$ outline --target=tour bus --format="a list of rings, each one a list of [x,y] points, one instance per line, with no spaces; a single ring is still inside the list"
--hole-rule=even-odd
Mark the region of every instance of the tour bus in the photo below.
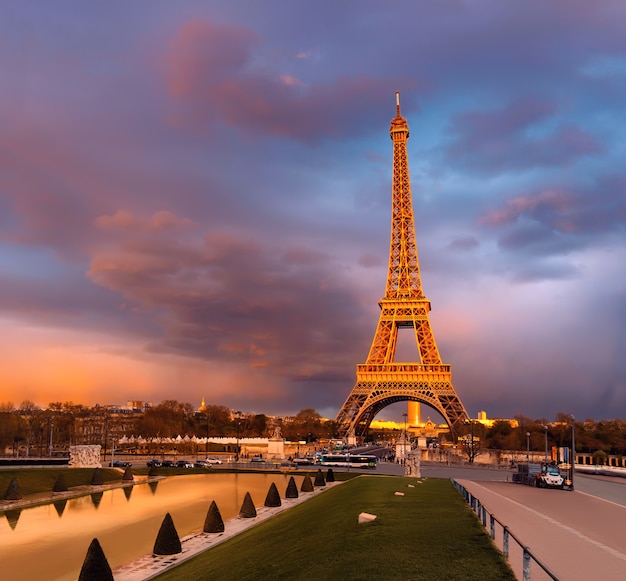
[[[377,463],[377,457],[372,455],[360,455],[338,454],[323,454],[321,457],[320,464],[326,466],[344,467],[363,468],[375,468]]]

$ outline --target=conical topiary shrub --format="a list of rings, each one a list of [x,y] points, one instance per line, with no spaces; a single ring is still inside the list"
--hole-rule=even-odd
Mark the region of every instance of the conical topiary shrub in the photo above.
[[[123,475],[122,478],[123,481],[133,481],[134,477],[130,466],[127,466]]]
[[[97,538],[94,538],[89,547],[79,575],[78,581],[113,581],[114,579],[112,572],[105,555]]]
[[[255,518],[257,515],[256,509],[253,502],[252,498],[249,492],[246,492],[241,508],[239,515],[240,518]]]
[[[55,483],[53,487],[53,493],[67,492],[68,490],[63,473],[59,473],[59,474]]]
[[[310,492],[314,491],[313,481],[311,479],[310,475],[305,475],[305,476],[300,489],[301,492]]]
[[[158,555],[170,555],[177,554],[182,552],[182,546],[171,516],[168,512],[163,520],[156,539],[153,550],[153,554]]]
[[[92,476],[91,483],[92,486],[96,486],[103,485],[104,481],[103,477],[102,470],[101,468],[95,468]]]
[[[269,488],[265,501],[264,506],[269,507],[281,507],[281,500],[276,486],[273,481]]]
[[[286,489],[285,498],[289,499],[293,499],[298,498],[299,494],[298,493],[297,484],[296,486],[295,480],[293,476],[291,476]]]
[[[11,480],[4,498],[9,501],[20,500],[23,498],[17,478],[13,478]]]
[[[314,482],[314,486],[319,487],[323,487],[327,484],[325,480],[322,472],[319,468],[316,474]]]
[[[203,532],[208,533],[217,533],[224,532],[225,528],[224,523],[219,510],[215,501],[213,500],[210,506],[205,519],[203,530]]]
[[[326,482],[335,482],[334,472],[333,472],[332,468],[329,468],[327,472],[326,478]]]

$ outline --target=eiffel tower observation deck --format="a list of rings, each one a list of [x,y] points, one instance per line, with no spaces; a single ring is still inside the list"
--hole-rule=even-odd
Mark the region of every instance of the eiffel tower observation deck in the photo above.
[[[392,212],[389,264],[385,294],[378,304],[381,310],[377,327],[366,362],[356,366],[356,383],[336,417],[342,436],[350,438],[362,437],[366,434],[372,421],[380,410],[392,404],[403,401],[422,403],[438,411],[446,421],[453,435],[457,433],[457,426],[470,419],[452,384],[451,366],[442,362],[429,320],[430,302],[423,293],[416,241],[407,151],[409,131],[406,119],[401,116],[399,94],[396,92],[396,116],[392,119],[390,131],[393,147]],[[398,332],[402,329],[413,329],[420,360],[416,362],[395,362]]]

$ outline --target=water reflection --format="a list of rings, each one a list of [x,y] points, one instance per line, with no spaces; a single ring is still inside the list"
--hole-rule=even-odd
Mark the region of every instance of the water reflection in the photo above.
[[[64,511],[67,504],[67,499],[62,499],[64,500],[59,500],[54,502],[53,504],[56,510],[59,517],[62,517]]]
[[[97,509],[103,497],[103,493],[101,490],[100,492],[96,492],[91,494],[91,499],[94,506]]]
[[[283,498],[289,477],[277,474],[218,474],[182,476],[167,478],[156,483],[134,485],[26,509],[5,511],[8,527],[0,519],[0,571],[13,581],[30,581],[34,579],[75,580],[78,576],[89,545],[93,538],[98,538],[112,569],[151,551],[165,513],[170,512],[180,537],[202,530],[211,501],[215,501],[225,522],[238,515],[247,491],[257,507],[262,505],[270,486],[274,482]]]

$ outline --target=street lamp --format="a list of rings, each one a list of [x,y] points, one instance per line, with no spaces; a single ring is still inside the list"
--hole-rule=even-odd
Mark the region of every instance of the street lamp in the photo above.
[[[236,441],[235,462],[237,463],[239,460],[239,446],[240,434],[241,416],[241,412],[237,410],[236,415],[237,420]]]
[[[529,462],[530,441],[530,432],[528,432],[526,433],[527,441],[527,450],[526,461]]]
[[[205,460],[208,460],[209,442],[209,419],[210,417],[207,411],[206,415],[207,423],[207,436],[205,450]]]
[[[574,488],[574,481],[575,449],[575,418],[573,415],[571,416],[572,424],[571,428],[572,432],[571,455],[571,463],[570,461],[571,467],[570,488],[573,492]]]
[[[403,456],[403,464],[406,464],[407,453],[406,449],[407,445],[407,421],[408,415],[409,414],[405,413],[403,414],[404,420],[404,436],[403,449],[404,447]]]
[[[545,430],[545,464],[548,464],[548,425],[546,425],[544,426]]]
[[[51,421],[50,426],[50,431],[49,450],[49,458],[53,457],[52,456],[53,446],[53,424]]]

